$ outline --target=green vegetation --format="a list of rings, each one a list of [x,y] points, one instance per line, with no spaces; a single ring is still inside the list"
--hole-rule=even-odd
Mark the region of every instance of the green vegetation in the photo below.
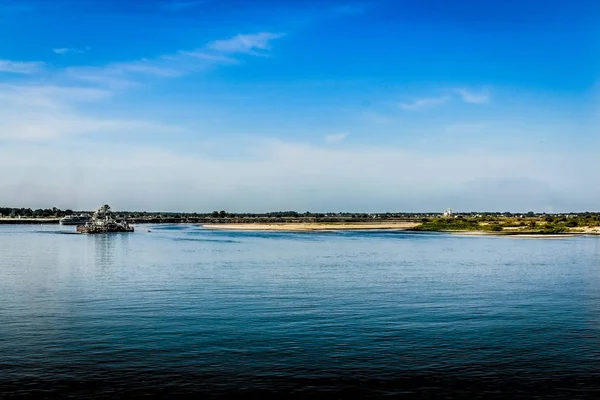
[[[551,234],[557,234],[569,232],[569,228],[564,224],[546,224],[548,225],[544,225],[540,232],[540,233]]]
[[[416,230],[425,231],[472,231],[479,230],[480,226],[478,221],[471,219],[466,220],[461,218],[461,219],[438,218],[428,222],[424,222],[416,228]]]
[[[61,218],[67,215],[71,215],[74,213],[71,209],[63,210],[59,209],[55,207],[48,209],[39,209],[33,210],[30,208],[18,208],[0,207],[0,217],[19,218],[19,217],[30,218]]]
[[[420,220],[421,224],[414,230],[425,231],[474,231],[503,232],[507,234],[516,233],[558,234],[571,232],[572,228],[585,227],[595,227],[600,226],[600,215],[591,213],[560,215],[551,215],[533,216],[529,213],[522,216],[508,216],[502,215],[498,216],[486,215],[469,216],[461,215],[453,217],[423,218]]]
[[[484,230],[488,230],[494,232],[498,232],[503,231],[503,226],[497,223],[493,223],[486,226],[483,226]]]

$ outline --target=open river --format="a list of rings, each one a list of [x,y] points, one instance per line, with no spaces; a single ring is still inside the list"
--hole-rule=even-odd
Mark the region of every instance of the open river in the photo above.
[[[209,231],[196,226],[172,225],[138,226],[136,233],[92,236],[72,234],[74,226],[0,226],[0,398],[13,396],[93,398],[150,395],[166,396],[189,395],[259,395],[263,397],[374,397],[402,395],[406,398],[600,398],[600,237],[525,239],[380,232],[295,233]]]

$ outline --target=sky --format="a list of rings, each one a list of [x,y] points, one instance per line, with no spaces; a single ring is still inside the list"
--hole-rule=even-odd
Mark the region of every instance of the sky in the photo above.
[[[438,212],[450,208],[459,211],[563,212],[600,210],[600,2],[593,0],[377,0],[371,1],[325,0],[0,0],[0,206],[89,210],[107,202],[116,210],[265,212],[283,210],[322,212]]]

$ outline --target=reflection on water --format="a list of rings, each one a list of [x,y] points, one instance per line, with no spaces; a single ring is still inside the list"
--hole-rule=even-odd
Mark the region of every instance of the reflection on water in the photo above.
[[[115,265],[123,261],[129,250],[129,233],[119,233],[117,234],[103,234],[85,235],[89,254],[93,254],[93,264],[102,275],[110,274],[110,269]]]
[[[100,269],[104,270],[108,267],[113,263],[113,259],[115,248],[115,242],[118,240],[117,235],[113,234],[98,234],[96,235],[88,235],[88,238],[92,243],[94,249],[95,259],[95,263]]]
[[[129,234],[101,235],[67,235],[26,227],[0,227],[0,395],[121,397],[125,395],[230,394],[277,396],[327,394],[339,397],[397,395],[437,398],[449,397],[596,398],[600,389],[600,238],[572,238],[556,240],[526,240],[360,232],[300,234],[208,231],[194,226],[169,225]]]

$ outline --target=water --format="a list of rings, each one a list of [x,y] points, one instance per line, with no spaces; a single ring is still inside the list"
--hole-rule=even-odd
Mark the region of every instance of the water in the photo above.
[[[196,226],[166,225],[138,228],[137,233],[95,236],[73,235],[74,227],[40,226],[0,226],[0,396],[23,395],[38,397],[110,397],[130,395],[233,395],[346,397],[400,395],[417,398],[508,398],[600,398],[600,237],[553,239],[521,239],[379,232],[301,233],[262,233],[209,231]]]

